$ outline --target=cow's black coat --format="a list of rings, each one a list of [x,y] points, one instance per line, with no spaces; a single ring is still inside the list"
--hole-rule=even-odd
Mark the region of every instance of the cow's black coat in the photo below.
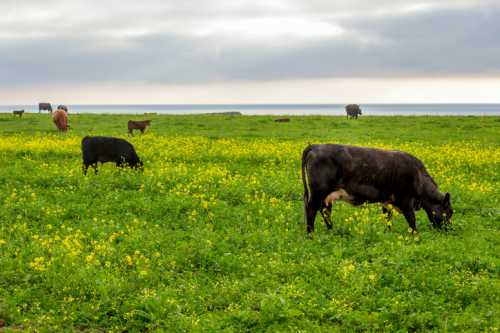
[[[360,106],[356,104],[350,104],[345,106],[346,113],[347,115],[347,119],[357,119],[358,117],[358,115],[362,115],[362,112]]]
[[[133,168],[139,168],[143,166],[142,162],[139,158],[133,146],[125,140],[118,138],[97,136],[93,137],[87,136],[82,139],[83,173],[86,174],[88,167],[92,166],[97,174],[97,163],[115,162],[118,167],[127,165]]]
[[[51,114],[52,112],[52,107],[50,103],[39,103],[39,114],[42,110],[46,110],[49,111]]]
[[[441,227],[443,221],[450,219],[453,212],[449,194],[444,195],[439,192],[435,182],[426,170],[422,162],[413,156],[404,152],[333,144],[309,145],[304,151],[302,158],[302,175],[304,186],[304,194],[305,214],[308,232],[312,232],[314,228],[314,222],[317,211],[320,210],[327,227],[331,228],[330,218],[331,208],[324,201],[329,194],[335,191],[343,190],[349,194],[352,204],[357,205],[376,202],[385,203],[390,203],[399,209],[404,215],[410,227],[416,231],[414,210],[424,208],[431,222],[437,227]]]

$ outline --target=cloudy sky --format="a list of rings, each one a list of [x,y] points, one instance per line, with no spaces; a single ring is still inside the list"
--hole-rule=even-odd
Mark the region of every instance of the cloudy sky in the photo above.
[[[375,0],[141,0],[0,0],[0,104],[27,103],[34,104],[41,100],[56,100],[70,104],[83,103],[290,103],[407,102],[500,102],[500,0],[441,0],[437,1]]]

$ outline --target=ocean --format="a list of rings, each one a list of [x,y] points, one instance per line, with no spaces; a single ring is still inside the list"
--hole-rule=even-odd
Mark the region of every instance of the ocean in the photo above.
[[[67,105],[70,113],[113,114],[138,114],[150,113],[165,114],[194,114],[224,112],[240,112],[245,115],[345,115],[344,104],[145,104],[143,105]],[[439,116],[451,115],[468,116],[487,116],[500,115],[500,104],[361,104],[363,115],[380,115],[384,116],[397,115],[418,116],[422,115]],[[38,112],[38,105],[0,105],[0,112],[10,112],[15,109],[23,109],[27,112]],[[58,105],[54,104],[54,108]]]

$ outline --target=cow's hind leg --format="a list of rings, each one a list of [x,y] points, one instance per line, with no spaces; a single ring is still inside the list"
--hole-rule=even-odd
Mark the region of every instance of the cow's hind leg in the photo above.
[[[90,166],[94,169],[94,173],[97,174],[97,162],[88,161],[84,161],[82,168],[84,176],[85,174],[86,176],[89,166]]]
[[[307,233],[310,233],[314,231],[314,227],[316,215],[319,208],[319,205],[314,201],[307,201],[307,199],[305,199],[305,214],[307,226]]]
[[[324,222],[328,230],[332,229],[331,214],[332,209],[332,205],[328,205],[330,206],[323,206],[320,211],[321,214]]]

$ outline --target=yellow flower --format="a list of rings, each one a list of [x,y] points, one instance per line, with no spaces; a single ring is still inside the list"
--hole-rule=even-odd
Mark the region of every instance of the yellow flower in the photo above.
[[[30,266],[30,267],[37,271],[46,271],[47,267],[46,266],[45,258],[43,257],[37,257],[29,264]]]

